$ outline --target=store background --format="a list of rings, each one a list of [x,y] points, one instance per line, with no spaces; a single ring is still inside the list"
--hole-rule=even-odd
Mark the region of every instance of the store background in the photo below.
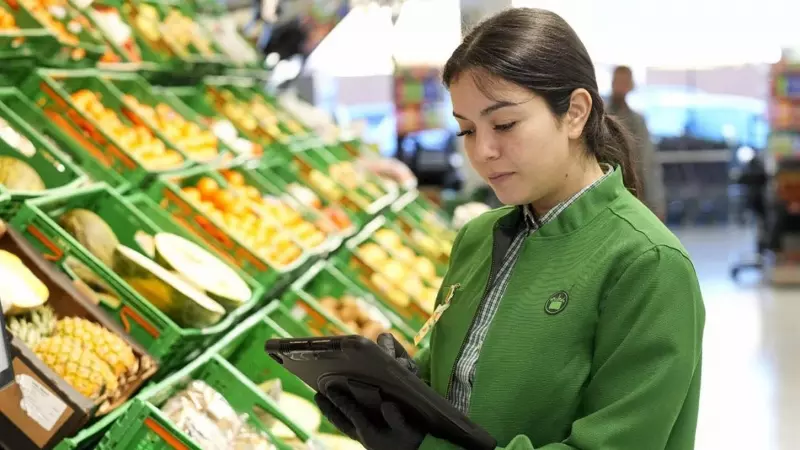
[[[434,75],[460,41],[461,32],[484,17],[511,6],[545,7],[562,15],[579,33],[594,59],[601,93],[608,96],[613,68],[620,63],[632,67],[638,87],[628,100],[645,117],[664,168],[668,205],[667,222],[690,251],[699,274],[707,309],[702,395],[697,450],[749,449],[770,450],[800,450],[800,364],[797,353],[800,346],[800,271],[796,262],[796,223],[773,228],[774,211],[800,213],[800,208],[770,207],[770,226],[763,226],[752,206],[754,188],[737,182],[753,161],[763,161],[767,171],[774,174],[778,165],[772,157],[771,125],[777,118],[773,77],[782,55],[800,55],[800,36],[796,23],[800,13],[800,2],[789,0],[524,0],[354,0],[347,2],[320,0],[263,0],[266,10],[280,4],[284,11],[260,25],[260,43],[285,49],[295,44],[269,39],[276,26],[298,17],[304,20],[311,5],[348,13],[332,28],[320,23],[315,48],[305,61],[293,53],[273,67],[266,88],[280,92],[283,104],[293,104],[305,120],[318,124],[320,135],[340,132],[330,123],[376,147],[385,158],[400,157],[417,175],[421,190],[452,213],[456,206],[472,200],[492,200],[484,184],[467,165],[451,114],[447,94]],[[218,0],[230,16],[243,27],[252,23],[253,3],[249,0]],[[759,252],[759,241],[777,241],[780,252]],[[777,176],[762,187],[764,197],[774,198]],[[800,110],[783,117],[800,122]],[[800,139],[788,153],[800,153]],[[731,274],[737,266],[744,269],[736,279]],[[772,283],[778,273],[785,283]],[[274,55],[263,55],[273,64]]]

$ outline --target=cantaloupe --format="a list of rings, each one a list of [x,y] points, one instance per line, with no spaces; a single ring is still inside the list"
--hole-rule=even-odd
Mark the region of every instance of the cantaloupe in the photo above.
[[[46,189],[46,185],[36,170],[27,163],[17,158],[6,156],[0,156],[0,183],[9,190],[16,191],[42,191]]]
[[[194,243],[177,235],[166,233],[157,233],[154,239],[155,253],[155,261],[167,269],[179,273],[183,278],[204,291],[213,299],[219,303],[228,311],[232,311],[250,300],[253,292],[243,279],[229,266],[206,250]]]
[[[100,216],[93,212],[86,209],[73,209],[63,214],[59,220],[59,224],[84,247],[104,264],[109,267],[113,267],[115,250],[119,244],[119,240],[113,230]]]
[[[195,287],[177,277],[152,260],[128,247],[120,245],[116,249],[115,256],[114,271],[119,275],[135,290],[152,304],[171,318],[179,325],[186,328],[204,328],[218,323],[226,313],[224,308]]]

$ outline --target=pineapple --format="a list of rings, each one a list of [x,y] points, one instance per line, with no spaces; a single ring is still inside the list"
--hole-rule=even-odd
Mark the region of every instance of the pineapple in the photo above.
[[[32,349],[43,339],[52,335],[55,328],[55,314],[52,308],[48,306],[44,306],[35,309],[28,314],[21,316],[13,316],[9,318],[7,325],[12,334],[24,342],[26,346]]]
[[[90,350],[82,345],[80,341],[74,338],[57,335],[43,340],[35,347],[34,351],[41,360],[68,383],[83,395],[91,399],[95,399],[102,395],[112,393],[118,390],[119,386],[118,381],[108,364]]]
[[[126,373],[134,374],[138,369],[138,361],[129,345],[120,337],[97,324],[82,318],[68,317],[58,321],[55,327],[55,335],[74,338],[95,354],[109,366],[117,378]]]

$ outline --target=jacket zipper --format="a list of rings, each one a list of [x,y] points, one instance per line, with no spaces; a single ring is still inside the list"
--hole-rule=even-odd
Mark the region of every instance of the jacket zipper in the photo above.
[[[462,343],[450,373],[445,398],[449,401],[452,391],[453,378],[458,364],[460,360],[468,339],[472,332],[477,318],[477,313],[473,318],[469,328],[465,337],[462,341]],[[494,257],[497,240],[493,237],[498,225],[496,222],[493,232],[492,261],[488,280],[479,305],[477,311],[480,311],[485,302],[492,283],[492,275],[495,271],[495,265],[497,262]],[[502,261],[504,257],[499,259]]]

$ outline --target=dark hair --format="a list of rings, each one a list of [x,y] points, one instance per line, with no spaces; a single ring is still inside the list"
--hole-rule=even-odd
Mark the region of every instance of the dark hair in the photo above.
[[[559,15],[546,10],[530,8],[512,8],[494,15],[477,25],[464,39],[444,66],[443,81],[448,88],[457,77],[470,69],[478,87],[488,94],[489,75],[511,82],[526,88],[545,99],[553,113],[560,118],[569,110],[571,94],[577,89],[582,88],[588,91],[592,99],[592,108],[584,130],[584,139],[589,152],[601,162],[621,167],[626,187],[638,196],[640,191],[639,182],[631,156],[632,143],[629,135],[618,121],[605,113],[604,103],[598,91],[593,63],[585,47],[573,29]]]

